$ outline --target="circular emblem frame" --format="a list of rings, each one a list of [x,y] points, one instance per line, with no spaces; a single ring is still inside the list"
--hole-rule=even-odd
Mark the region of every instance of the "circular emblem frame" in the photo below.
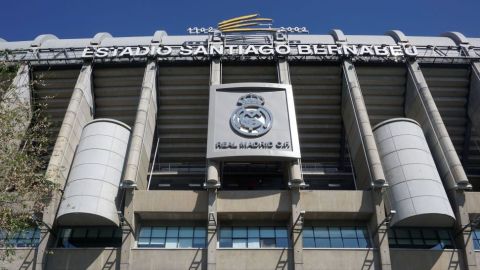
[[[251,93],[241,97],[240,96],[237,105],[241,106],[234,111],[230,118],[230,123],[233,130],[240,135],[247,137],[259,137],[264,135],[271,129],[273,122],[272,113],[268,109],[263,106],[265,102],[263,97]]]

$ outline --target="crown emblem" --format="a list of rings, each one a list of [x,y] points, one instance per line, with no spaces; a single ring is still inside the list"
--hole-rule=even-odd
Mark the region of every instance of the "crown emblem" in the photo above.
[[[237,104],[245,107],[246,106],[253,106],[251,105],[261,106],[265,104],[264,98],[258,95],[251,93],[248,94],[240,97]]]

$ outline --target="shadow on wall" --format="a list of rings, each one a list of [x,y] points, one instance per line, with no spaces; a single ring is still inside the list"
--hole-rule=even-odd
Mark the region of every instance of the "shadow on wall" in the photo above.
[[[50,249],[48,252],[47,269],[57,269],[62,270],[67,269],[72,270],[79,269],[95,269],[110,270],[119,269],[119,264],[117,259],[118,249],[114,248],[78,248],[74,249]]]
[[[412,270],[435,269],[439,269],[458,270],[463,269],[462,267],[463,263],[462,263],[456,250],[421,250],[391,249],[390,254],[392,266],[392,270],[399,270],[408,269]]]

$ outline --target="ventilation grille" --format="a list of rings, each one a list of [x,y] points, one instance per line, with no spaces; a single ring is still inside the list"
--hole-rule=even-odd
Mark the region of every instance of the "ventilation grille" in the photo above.
[[[157,135],[159,139],[159,146],[157,156],[157,162],[164,163],[198,163],[205,164],[207,136],[209,91],[209,66],[191,66],[187,67],[179,66],[160,66],[158,77],[158,102]]]
[[[118,120],[132,127],[134,123],[141,91],[141,88],[145,67],[133,67],[131,68],[95,68],[93,74],[95,101],[95,118],[109,118]]]
[[[372,127],[381,122],[392,118],[403,117],[405,116],[404,109],[406,82],[406,68],[404,67],[367,66],[357,66],[356,70],[360,85],[364,98]]]

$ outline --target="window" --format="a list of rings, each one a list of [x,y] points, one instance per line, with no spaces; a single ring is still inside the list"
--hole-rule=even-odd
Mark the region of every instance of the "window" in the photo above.
[[[368,231],[366,227],[350,226],[316,226],[314,227],[304,227],[303,232],[303,244],[304,248],[370,248],[371,246],[369,239]]]
[[[206,238],[207,236],[205,227],[189,227],[185,226],[179,227],[156,227],[142,227],[139,234],[137,247],[142,247],[174,248],[206,248]]]
[[[288,233],[286,227],[221,227],[219,235],[219,247],[222,248],[288,248]]]
[[[40,228],[28,228],[15,233],[8,233],[4,231],[0,231],[0,247],[10,246],[15,247],[37,247],[40,241]]]
[[[65,227],[59,229],[57,246],[65,248],[93,247],[120,247],[122,240],[122,229],[115,227]]]
[[[474,249],[476,250],[480,250],[480,229],[475,229],[473,232],[473,239]]]
[[[452,236],[451,231],[447,229],[421,228],[390,228],[388,231],[389,240],[389,244],[391,248],[407,248],[430,249],[449,249],[454,248],[454,244]]]

